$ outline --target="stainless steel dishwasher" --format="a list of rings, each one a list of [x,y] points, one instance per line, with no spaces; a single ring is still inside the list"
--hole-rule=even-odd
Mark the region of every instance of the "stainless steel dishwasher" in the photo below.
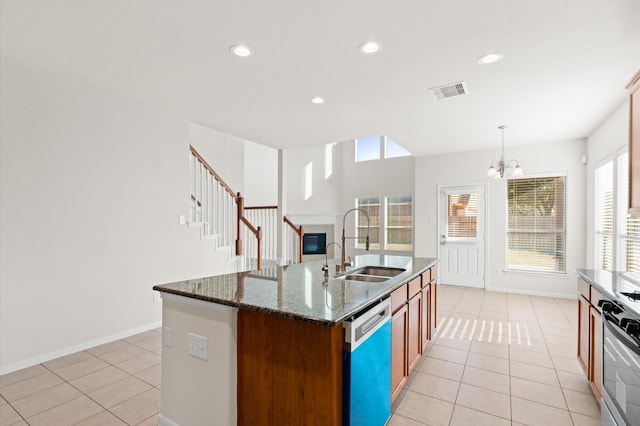
[[[390,299],[387,298],[344,322],[345,336],[343,355],[343,426],[381,426],[387,423],[391,414],[390,394],[391,390],[391,312]]]

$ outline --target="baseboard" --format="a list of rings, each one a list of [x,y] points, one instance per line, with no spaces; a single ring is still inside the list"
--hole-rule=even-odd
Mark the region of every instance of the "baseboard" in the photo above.
[[[158,426],[179,426],[179,424],[174,422],[171,420],[163,416],[162,413],[160,413],[158,419]]]
[[[575,294],[569,294],[549,292],[525,290],[508,288],[500,288],[492,287],[485,290],[490,291],[509,293],[519,294],[533,296],[550,297],[564,299],[577,299],[577,290]]]
[[[42,363],[64,356],[117,340],[125,338],[150,330],[160,327],[162,323],[160,321],[120,332],[107,336],[92,340],[58,350],[24,360],[13,363],[0,367],[0,375],[6,374]]]

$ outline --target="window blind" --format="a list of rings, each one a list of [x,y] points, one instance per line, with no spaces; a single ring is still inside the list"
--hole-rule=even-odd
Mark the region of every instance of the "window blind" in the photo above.
[[[565,189],[565,183],[566,179],[563,175],[554,177],[526,178],[512,178],[508,180],[508,208],[507,269],[515,270],[566,273]]]
[[[620,237],[620,247],[618,251],[618,270],[640,272],[640,218],[635,216],[631,217],[627,214],[628,208],[629,184],[629,161],[628,152],[624,152],[618,156],[618,204],[617,208],[618,214],[618,233]]]
[[[380,202],[378,197],[361,197],[356,199],[356,207],[362,209],[367,212],[370,220],[369,232],[370,242],[370,248],[380,248]],[[367,217],[356,210],[356,213],[357,234],[359,237],[356,242],[356,247],[365,249],[365,238],[367,234]]]
[[[452,194],[448,195],[448,199],[447,238],[477,238],[478,193],[470,194]]]
[[[386,248],[393,250],[412,250],[412,196],[403,196],[401,197],[386,197]]]
[[[613,248],[614,244],[613,225],[613,159],[595,168],[595,179],[594,184],[596,193],[594,202],[595,213],[594,217],[595,221],[595,268],[602,269],[610,271],[613,269]]]

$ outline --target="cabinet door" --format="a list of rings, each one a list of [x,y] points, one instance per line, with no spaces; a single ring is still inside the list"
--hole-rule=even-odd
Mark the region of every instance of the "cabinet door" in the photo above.
[[[590,331],[590,304],[581,294],[578,298],[578,359],[579,363],[587,375],[589,375],[588,367],[589,365]]]
[[[437,280],[433,277],[434,275],[432,271],[432,281],[430,285],[430,307],[429,330],[429,340],[433,340],[435,336],[437,324],[437,293],[438,285]]]
[[[629,213],[633,215],[640,215],[640,71],[637,72],[627,86],[630,96],[630,107],[629,148]]]
[[[594,307],[590,307],[590,354],[591,354],[589,366],[589,379],[591,386],[596,398],[600,399],[602,394],[602,353],[603,349],[602,334],[602,322],[601,315]]]
[[[422,298],[421,321],[421,353],[425,353],[427,347],[429,342],[430,330],[430,323],[431,301],[431,287],[432,286],[428,285],[422,289]]]
[[[422,293],[418,292],[413,298],[409,300],[408,307],[408,321],[407,344],[408,370],[411,371],[419,359],[420,357],[422,347],[421,340],[421,321],[422,299]]]
[[[391,374],[391,402],[395,400],[405,383],[407,375],[406,340],[408,317],[408,309],[405,303],[392,317],[392,335]]]

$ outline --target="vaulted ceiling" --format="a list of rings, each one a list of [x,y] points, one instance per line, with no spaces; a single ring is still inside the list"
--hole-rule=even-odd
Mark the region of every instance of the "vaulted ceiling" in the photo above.
[[[181,115],[194,122],[279,149],[341,141],[384,133],[417,156],[499,147],[499,125],[508,125],[506,144],[538,143],[586,137],[626,99],[625,84],[640,67],[640,0],[456,0],[444,1],[422,0],[183,0],[1,0],[1,61],[43,69],[100,89]],[[428,88],[465,81],[468,94],[435,100]],[[375,40],[383,46],[375,55],[361,55],[359,45],[368,40]],[[478,58],[490,52],[501,52],[504,59],[492,65],[479,65]],[[245,59],[231,55],[230,47],[239,43],[250,47],[253,54]],[[316,95],[326,100],[321,105],[309,102]]]

